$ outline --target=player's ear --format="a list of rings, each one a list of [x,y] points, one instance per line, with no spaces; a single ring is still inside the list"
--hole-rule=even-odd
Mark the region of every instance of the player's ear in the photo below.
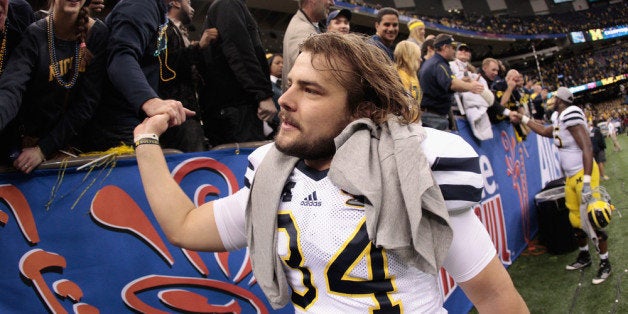
[[[352,114],[352,117],[355,121],[355,119],[366,118],[372,118],[372,114],[376,111],[376,106],[373,102],[368,100],[363,100],[365,101],[360,102]]]

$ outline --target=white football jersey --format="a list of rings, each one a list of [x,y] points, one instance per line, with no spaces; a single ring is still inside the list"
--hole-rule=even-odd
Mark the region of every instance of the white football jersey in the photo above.
[[[587,130],[587,125],[586,118],[582,110],[578,107],[573,105],[568,107],[558,115],[558,112],[554,112],[551,117],[554,128],[553,132],[554,144],[557,146],[562,169],[566,176],[573,176],[580,170],[583,168],[582,157],[582,151],[576,142],[574,138],[568,129],[570,126],[581,125]]]
[[[437,278],[407,265],[395,254],[374,246],[369,240],[365,225],[364,202],[369,202],[362,196],[349,194],[334,186],[327,176],[327,171],[315,171],[300,160],[285,184],[278,213],[278,253],[284,262],[284,267],[292,292],[292,302],[296,312],[325,313],[363,313],[373,311],[404,313],[434,313],[445,312]],[[458,209],[469,208],[480,200],[482,188],[482,179],[477,155],[469,145],[456,135],[427,128],[428,137],[422,144],[437,181],[443,190],[448,208]],[[231,250],[246,246],[244,214],[249,193],[250,182],[254,179],[254,172],[272,144],[268,144],[254,151],[249,157],[250,163],[245,176],[245,187],[232,196],[215,201],[214,205],[216,222],[225,247]],[[475,253],[462,259],[449,258],[448,262],[456,272],[451,276],[468,280],[481,271],[496,253],[488,235],[479,221],[473,214],[456,223],[457,228],[473,228],[475,233],[480,230],[481,240]],[[467,250],[474,245],[459,245]]]

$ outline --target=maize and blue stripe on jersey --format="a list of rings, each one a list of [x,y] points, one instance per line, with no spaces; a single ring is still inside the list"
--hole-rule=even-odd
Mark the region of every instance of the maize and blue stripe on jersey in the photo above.
[[[244,182],[245,187],[250,189],[251,187],[251,183],[249,179],[249,177],[255,170],[253,164],[249,161],[246,171],[245,175]]]
[[[427,132],[428,136],[421,145],[424,152],[430,163],[434,177],[440,188],[444,198],[447,207],[450,212],[454,211],[465,210],[480,202],[483,189],[483,180],[480,168],[479,159],[477,154],[470,145],[457,135],[428,128],[425,128]]]
[[[274,145],[273,143],[269,143],[258,148],[251,153],[248,158],[249,162],[247,168],[245,172],[244,183],[244,187],[250,190],[253,179],[254,181],[254,176],[257,166],[259,166],[272,145]]]
[[[586,125],[586,119],[583,111],[579,107],[575,106],[570,106],[563,111],[560,116],[561,122],[566,127],[581,124]]]

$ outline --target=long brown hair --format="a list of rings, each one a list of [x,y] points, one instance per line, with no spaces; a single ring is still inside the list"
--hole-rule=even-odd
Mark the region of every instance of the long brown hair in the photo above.
[[[367,42],[367,37],[355,34],[342,34],[331,32],[310,36],[301,46],[301,51],[306,51],[312,54],[312,59],[320,56],[322,62],[328,68],[316,70],[328,70],[342,87],[347,90],[347,102],[351,113],[358,118],[366,117],[371,119],[376,123],[381,123],[387,120],[389,113],[398,116],[403,123],[415,122],[418,117],[418,109],[415,102],[405,91],[394,65],[388,57],[382,50]]]
[[[83,6],[80,10],[75,23],[78,35],[78,37],[80,42],[86,42],[87,38],[87,33],[89,29],[89,11],[87,6]]]

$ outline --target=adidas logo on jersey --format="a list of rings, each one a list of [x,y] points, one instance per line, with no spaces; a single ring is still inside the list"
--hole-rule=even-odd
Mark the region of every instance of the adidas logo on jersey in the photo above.
[[[315,191],[311,193],[311,194],[304,198],[300,204],[300,205],[305,206],[321,206],[322,202],[318,200],[316,191]]]

